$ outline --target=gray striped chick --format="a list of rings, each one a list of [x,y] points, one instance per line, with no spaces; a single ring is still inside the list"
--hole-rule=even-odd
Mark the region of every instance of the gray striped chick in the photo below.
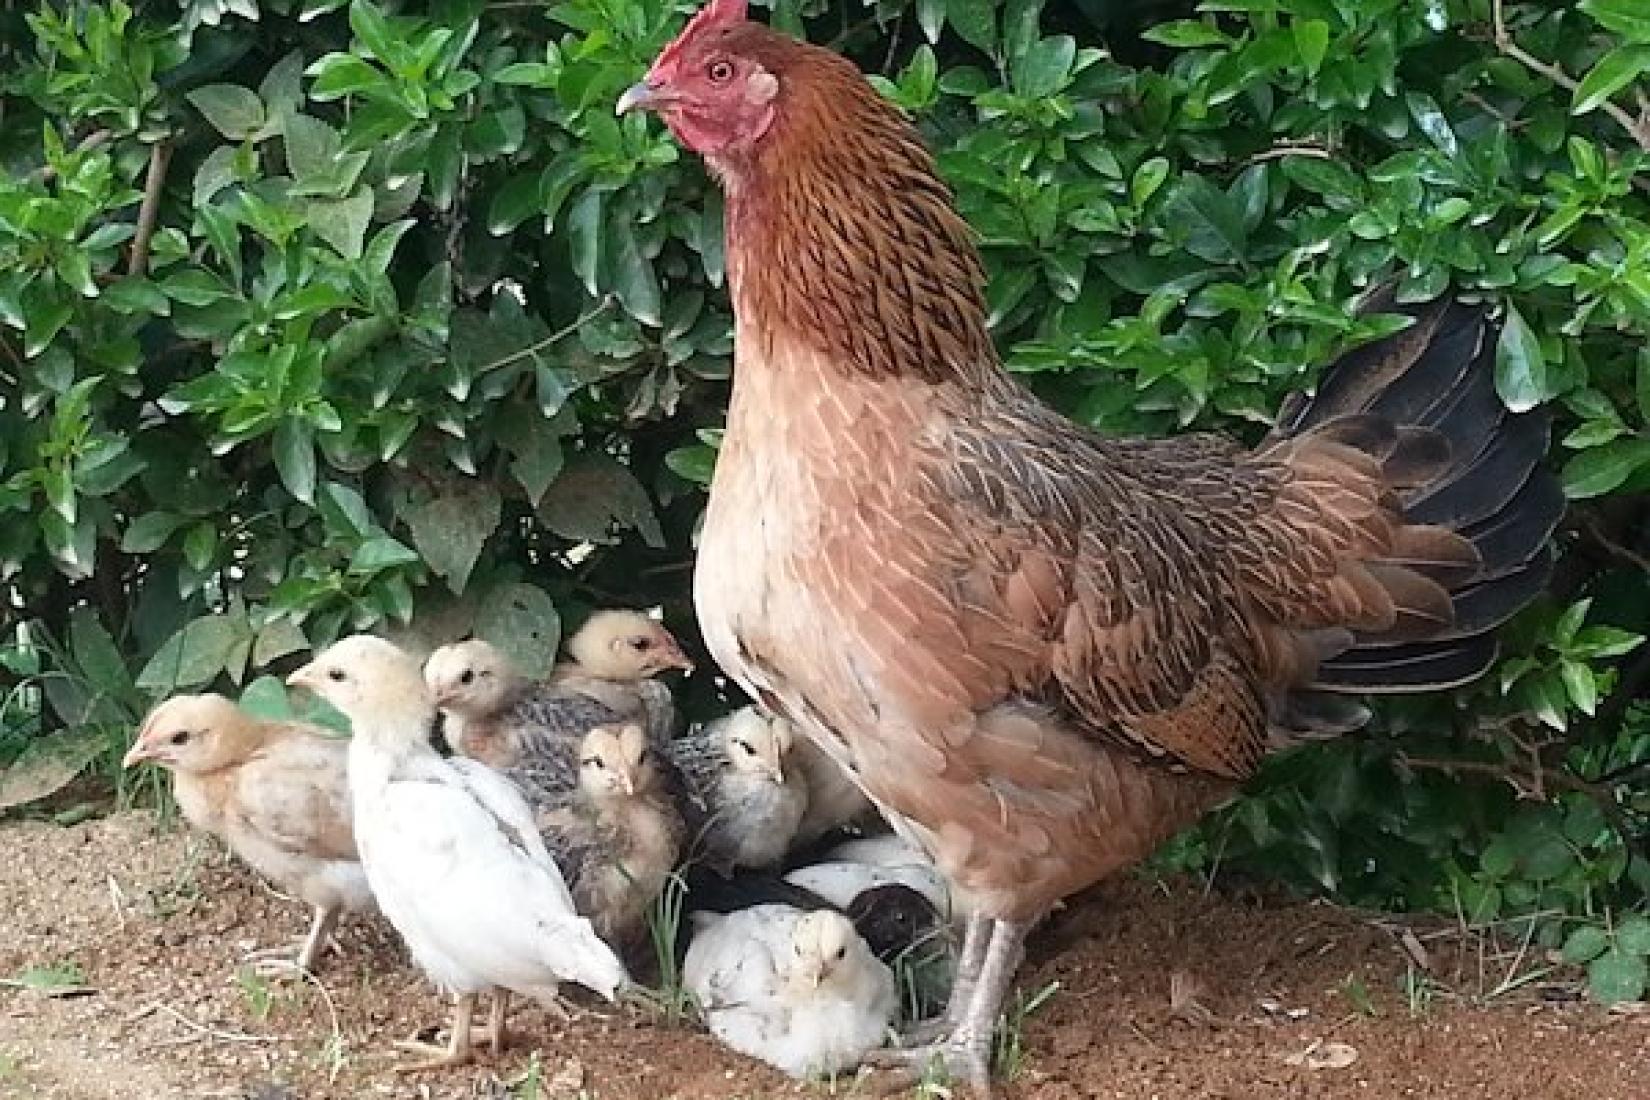
[[[641,723],[654,740],[672,737],[677,731],[679,719],[670,687],[655,677],[673,669],[691,673],[695,667],[671,632],[659,622],[637,611],[613,609],[595,612],[565,643],[566,659],[556,665],[548,678],[552,694],[583,696],[612,710],[617,721]]]
[[[789,850],[807,808],[808,792],[804,777],[794,765],[795,734],[788,720],[766,717],[754,707],[745,707],[705,726],[692,735],[672,743],[671,752],[708,815],[701,833],[700,854],[714,869],[726,874],[740,868],[766,868],[778,863]]]
[[[679,861],[686,837],[686,826],[665,785],[658,758],[640,724],[619,727],[603,726],[590,731],[581,742],[577,788],[568,806],[541,811],[537,819],[540,831],[567,880],[580,914],[588,918],[600,936],[615,947],[638,943],[646,932],[646,915]]]

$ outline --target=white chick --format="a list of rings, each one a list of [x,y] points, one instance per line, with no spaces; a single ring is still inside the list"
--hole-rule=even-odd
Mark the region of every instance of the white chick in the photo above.
[[[270,976],[311,970],[342,910],[370,911],[374,903],[353,835],[347,772],[347,741],[305,723],[258,721],[221,694],[177,695],[153,708],[122,763],[127,768],[145,760],[172,771],[174,796],[184,817],[195,827],[220,838],[239,857],[281,888],[297,895],[313,908],[312,925],[293,959],[290,951],[255,952],[257,972]]]
[[[799,772],[790,763],[796,736],[790,724],[782,719],[769,719],[753,707],[745,707],[672,744],[671,750],[709,816],[702,834],[706,859],[724,873],[739,868],[766,868],[779,862],[790,848],[807,807],[807,789]]]
[[[289,684],[310,689],[349,717],[353,730],[349,756],[350,784],[361,859],[382,911],[402,936],[418,966],[456,1001],[451,1038],[445,1049],[415,1042],[400,1045],[427,1056],[410,1070],[462,1064],[472,1060],[471,1021],[479,992],[497,991],[487,1039],[496,1052],[503,1047],[506,993],[515,992],[557,1007],[557,983],[572,980],[610,999],[629,981],[621,961],[576,911],[563,877],[539,835],[526,802],[507,780],[483,764],[462,758],[442,759],[428,742],[436,713],[414,660],[381,638],[358,634],[337,643],[289,677]]]
[[[585,736],[580,751],[579,785],[575,805],[539,816],[540,830],[567,879],[579,912],[587,916],[598,933],[612,945],[634,943],[645,930],[647,912],[662,890],[682,851],[686,831],[680,812],[666,790],[656,756],[641,726],[633,724],[622,727],[598,727]]]
[[[897,1007],[896,985],[890,969],[873,955],[845,915],[829,910],[806,912],[781,905],[761,905],[722,916],[695,914],[697,929],[683,964],[683,985],[693,995],[711,1032],[730,1047],[798,1078],[826,1076],[854,1069],[867,1052],[883,1044]]]
[[[555,693],[581,696],[598,702],[614,711],[616,721],[641,723],[656,741],[674,736],[679,721],[670,687],[654,678],[671,669],[692,673],[695,665],[685,654],[676,638],[659,622],[637,611],[613,609],[595,612],[565,643],[566,660],[557,664],[550,675],[550,687]]]

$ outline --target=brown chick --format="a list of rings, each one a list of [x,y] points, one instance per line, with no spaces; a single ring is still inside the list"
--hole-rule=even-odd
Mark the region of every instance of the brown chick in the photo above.
[[[556,665],[548,679],[553,692],[587,697],[611,709],[620,721],[641,723],[655,740],[675,735],[678,719],[671,690],[655,677],[669,670],[693,671],[694,666],[670,631],[659,622],[639,612],[622,609],[596,611],[565,643],[566,659]]]
[[[580,748],[578,789],[572,806],[539,814],[541,833],[567,880],[579,913],[587,917],[599,935],[613,945],[635,944],[645,934],[647,913],[681,857],[687,831],[683,819],[668,791],[646,732],[637,724],[620,727],[598,727],[585,736]]]
[[[122,763],[128,768],[146,760],[172,771],[174,796],[183,815],[194,826],[221,839],[239,857],[284,890],[291,891],[314,908],[313,922],[294,958],[261,958],[256,967],[263,974],[310,971],[342,910],[368,911],[375,903],[359,860],[352,828],[347,773],[347,741],[306,723],[259,721],[219,694],[178,695],[158,705],[149,715]]]
[[[897,1054],[909,1077],[938,1058],[954,1077],[988,1089],[992,1035],[1029,931],[1060,899],[1127,867],[1236,791],[1272,750],[1302,735],[1334,735],[1366,720],[1358,694],[1431,691],[1472,681],[1496,661],[1496,628],[1545,586],[1563,495],[1543,466],[1550,416],[1510,413],[1494,394],[1495,331],[1485,308],[1443,300],[1411,311],[1411,328],[1348,352],[1254,449],[1210,434],[1167,439],[1110,438],[1061,417],[1007,372],[994,345],[977,242],[915,127],[844,58],[747,19],[745,0],[710,0],[616,106],[656,110],[679,142],[702,155],[724,188],[728,283],[735,316],[733,391],[695,562],[695,603],[706,646],[729,677],[841,762],[902,835],[924,847],[971,915],[952,999],[935,1045]]]

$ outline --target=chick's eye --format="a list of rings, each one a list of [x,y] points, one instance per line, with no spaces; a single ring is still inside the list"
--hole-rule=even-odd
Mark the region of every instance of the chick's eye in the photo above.
[[[174,745],[183,745],[189,740],[190,734],[186,731],[181,731],[171,736],[170,743]]]
[[[465,685],[469,685],[473,683],[476,677],[473,670],[465,670],[459,677],[461,684]]]
[[[645,638],[638,638],[631,641],[631,647],[640,652],[644,652],[650,648],[652,644],[650,639]]]
[[[845,945],[838,948],[834,955],[835,959],[840,960],[845,959],[846,949]]]
[[[334,668],[328,671],[328,678],[335,682],[343,682],[347,678],[345,673],[342,669]]]
[[[719,84],[725,83],[733,76],[733,66],[727,60],[719,60],[710,64],[707,71],[708,77],[712,83]]]
[[[587,757],[581,761],[582,765],[588,767],[603,768],[604,766],[600,758],[596,757]]]
[[[755,751],[751,744],[745,741],[740,741],[736,743],[740,749],[747,755],[755,756]]]

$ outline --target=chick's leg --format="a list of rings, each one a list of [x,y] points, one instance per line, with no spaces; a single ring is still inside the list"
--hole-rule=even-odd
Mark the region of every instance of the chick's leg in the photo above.
[[[395,1045],[398,1050],[426,1055],[422,1060],[397,1066],[396,1070],[403,1073],[458,1066],[470,1063],[474,1057],[471,1039],[471,1027],[477,996],[471,993],[456,996],[455,1000],[450,1041],[445,1047],[414,1040],[399,1041]]]
[[[503,1053],[507,1042],[506,1022],[509,994],[508,990],[500,989],[495,992],[492,1002],[487,1030],[484,1036],[484,1041],[496,1055]]]
[[[305,972],[313,973],[316,961],[328,943],[339,916],[339,909],[335,906],[315,906],[309,933],[293,946],[274,947],[257,950],[244,956],[245,961],[250,962],[255,973],[264,978],[296,977]]]

